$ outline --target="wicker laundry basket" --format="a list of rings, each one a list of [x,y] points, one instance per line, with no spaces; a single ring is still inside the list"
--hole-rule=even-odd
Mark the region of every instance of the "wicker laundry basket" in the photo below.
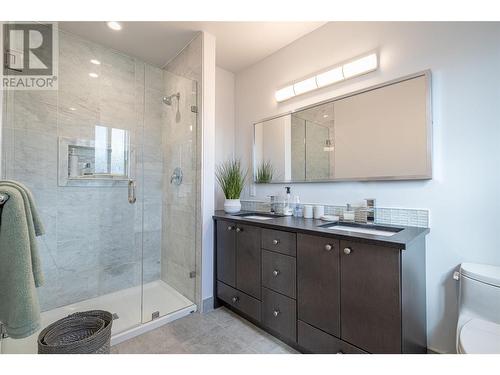
[[[112,322],[112,314],[108,312],[100,310],[91,310],[93,311],[80,312],[72,314],[53,323],[41,331],[38,340],[38,354],[109,354],[110,350],[110,345]]]

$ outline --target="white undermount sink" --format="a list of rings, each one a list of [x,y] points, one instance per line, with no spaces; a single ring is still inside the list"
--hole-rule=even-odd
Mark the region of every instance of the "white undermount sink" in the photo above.
[[[361,226],[349,225],[335,224],[326,225],[321,226],[326,229],[331,229],[335,230],[352,232],[366,234],[381,236],[388,236],[386,237],[393,236],[403,229],[397,228],[384,228],[386,227],[380,228],[369,228]]]
[[[235,216],[241,217],[246,219],[263,220],[271,220],[278,217],[282,217],[284,215],[280,215],[268,213],[248,212],[245,212],[236,214],[232,215]]]
[[[248,216],[243,216],[247,219],[264,220],[271,220],[275,218],[271,217],[256,215],[250,215]]]

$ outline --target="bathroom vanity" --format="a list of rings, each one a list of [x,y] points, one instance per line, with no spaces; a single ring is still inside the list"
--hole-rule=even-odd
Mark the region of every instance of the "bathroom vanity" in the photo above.
[[[215,276],[214,285],[215,307],[225,306],[297,349],[306,353],[426,353],[425,235],[429,232],[428,228],[377,226],[378,235],[364,229],[352,224],[353,231],[337,229],[324,221],[291,217],[270,217],[240,213],[238,217],[218,211],[214,215],[215,227]]]

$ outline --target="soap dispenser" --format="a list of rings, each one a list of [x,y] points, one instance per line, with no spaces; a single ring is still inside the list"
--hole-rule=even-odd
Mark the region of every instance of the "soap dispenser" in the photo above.
[[[286,188],[285,186],[286,193],[286,197],[284,210],[283,214],[286,216],[291,216],[293,215],[293,211],[291,203],[291,189],[288,185]]]

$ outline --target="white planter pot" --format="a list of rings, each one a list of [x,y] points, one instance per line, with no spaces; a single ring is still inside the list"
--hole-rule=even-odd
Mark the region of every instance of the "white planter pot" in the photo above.
[[[225,212],[230,214],[239,212],[241,209],[241,204],[240,199],[226,199],[224,203],[224,210]]]

